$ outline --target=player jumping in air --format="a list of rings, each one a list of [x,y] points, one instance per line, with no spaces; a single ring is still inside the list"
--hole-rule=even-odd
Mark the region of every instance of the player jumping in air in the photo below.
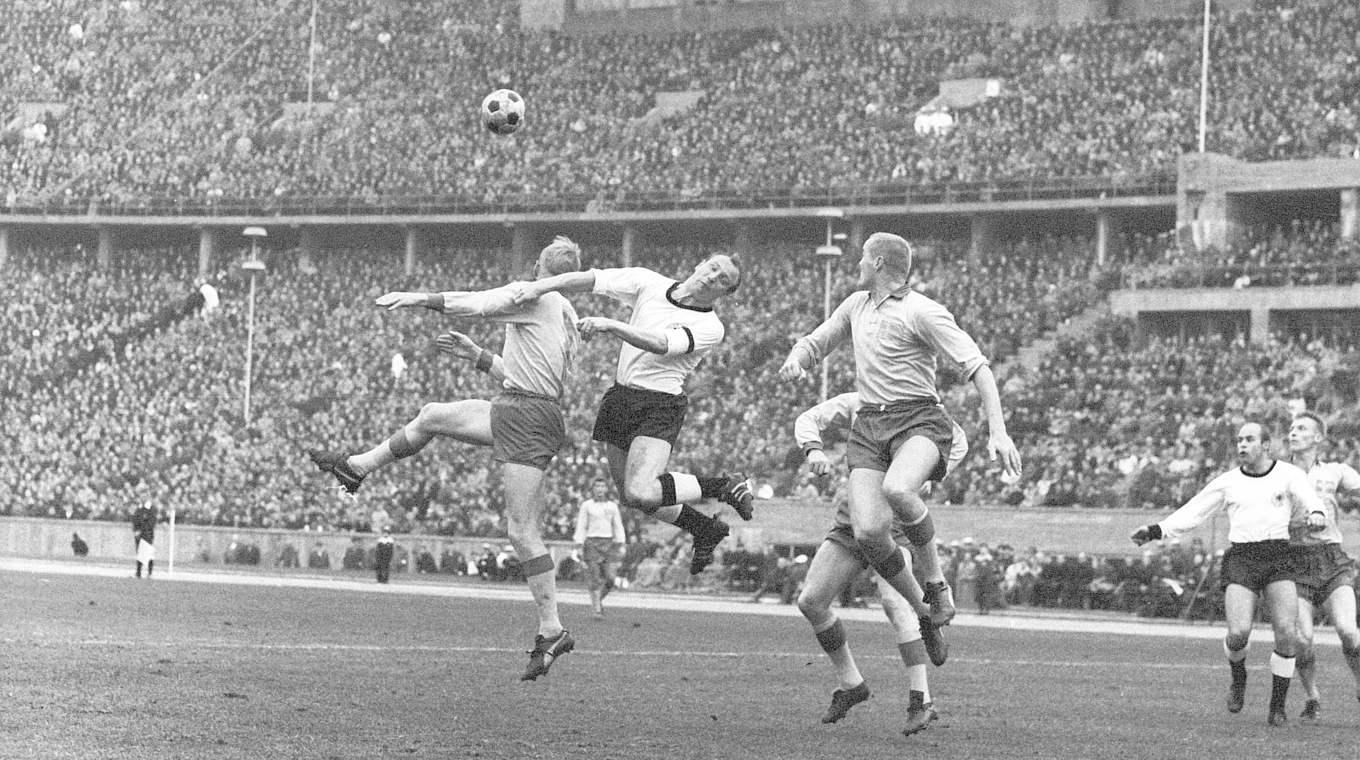
[[[831,602],[870,564],[854,537],[848,512],[843,506],[837,513],[833,527],[813,557],[797,605],[813,629],[817,639],[835,667],[839,683],[822,723],[835,723],[845,716],[853,706],[867,700],[871,694],[850,650],[841,621],[831,610]],[[929,689],[926,660],[942,666],[948,654],[939,629],[929,623],[930,608],[923,600],[919,585],[909,598],[898,593],[880,577],[876,577],[883,609],[896,632],[899,652],[909,674],[909,704],[903,733],[908,736],[923,730],[938,717]],[[826,475],[832,468],[821,444],[828,430],[850,426],[860,404],[858,393],[843,393],[805,411],[795,421],[795,439],[805,454],[813,474]],[[967,455],[968,447],[964,431],[951,421],[953,440],[946,467],[951,470]],[[924,550],[912,547],[903,534],[905,526],[898,522],[893,525],[894,536],[905,552],[904,560],[910,562],[914,552]]]
[[[533,299],[517,298],[519,283],[485,291],[426,293],[392,292],[377,298],[376,305],[389,309],[423,307],[454,316],[475,316],[506,323],[503,356],[499,363],[490,352],[480,352],[476,367],[503,377],[501,394],[492,401],[475,400],[425,405],[415,419],[368,452],[352,455],[334,451],[314,451],[309,455],[322,471],[330,473],[350,494],[357,491],[364,479],[383,466],[418,453],[438,435],[492,448],[494,458],[501,466],[509,538],[522,562],[522,568],[538,611],[538,631],[528,665],[520,680],[533,680],[548,673],[553,661],[572,650],[575,642],[560,621],[556,596],[555,564],[541,536],[544,470],[567,439],[560,400],[579,340],[575,324],[577,316],[569,301],[556,293]],[[539,254],[535,274],[543,278],[580,269],[580,248],[570,240],[559,236]],[[452,336],[440,339],[444,351],[455,349]]]
[[[521,285],[521,299],[532,300],[550,292],[592,292],[610,297],[632,308],[628,322],[599,317],[583,317],[578,325],[583,340],[603,333],[621,340],[614,386],[601,399],[592,438],[605,444],[610,470],[623,503],[685,530],[694,537],[690,573],[697,574],[713,561],[714,548],[730,533],[728,525],[693,508],[688,503],[714,498],[726,502],[745,520],[751,519],[753,493],[742,474],[703,476],[666,470],[687,412],[686,380],[706,355],[723,340],[726,330],[714,311],[715,302],[735,292],[742,278],[737,256],[717,253],[700,262],[685,280],[678,281],[641,267],[601,269],[567,273]]]
[[[902,595],[910,598],[915,582],[891,531],[895,522],[905,524],[905,537],[922,551],[916,554],[933,625],[946,625],[956,611],[936,553],[933,522],[919,491],[925,483],[943,478],[954,437],[936,388],[936,366],[941,357],[953,362],[977,389],[988,427],[988,450],[993,460],[999,457],[1007,476],[1019,478],[1022,458],[1006,431],[998,387],[985,356],[944,307],[909,286],[913,252],[908,242],[895,234],[875,233],[865,241],[859,265],[858,291],[846,298],[823,324],[797,341],[780,369],[781,379],[797,380],[844,341],[853,345],[857,388],[862,404],[853,424],[847,450],[849,466],[849,516],[854,538],[873,569]]]

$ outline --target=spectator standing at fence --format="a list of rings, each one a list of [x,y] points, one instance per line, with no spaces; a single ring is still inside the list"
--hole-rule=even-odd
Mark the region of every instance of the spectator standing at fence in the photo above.
[[[155,557],[155,549],[154,545],[156,524],[158,517],[158,512],[154,504],[149,501],[143,501],[132,514],[132,527],[136,556],[135,577],[141,578],[144,569],[148,580],[152,575]]]
[[[375,569],[377,583],[384,584],[389,583],[390,571],[394,553],[394,540],[391,534],[390,526],[383,526],[376,548],[375,557]]]

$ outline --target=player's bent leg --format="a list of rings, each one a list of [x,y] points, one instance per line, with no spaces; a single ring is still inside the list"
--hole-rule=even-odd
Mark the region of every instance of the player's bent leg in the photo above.
[[[417,449],[422,448],[437,436],[450,438],[470,445],[492,446],[491,419],[491,401],[479,399],[468,399],[455,402],[430,403],[423,406],[415,420],[407,426],[408,435]]]
[[[1231,679],[1227,702],[1228,712],[1237,713],[1243,709],[1247,677],[1245,661],[1250,640],[1252,621],[1255,615],[1256,595],[1254,591],[1238,584],[1229,584],[1224,593],[1224,607],[1227,632],[1224,642],[1225,653],[1230,667]]]
[[[621,493],[625,505],[636,508],[660,520],[684,529],[694,537],[690,570],[693,575],[699,574],[713,561],[715,548],[731,531],[723,522],[698,511],[682,501],[693,498],[702,498],[699,486],[695,484],[686,485],[665,470],[673,447],[664,440],[637,435],[628,449]]]
[[[832,601],[861,572],[862,564],[848,549],[832,541],[824,541],[814,555],[797,602],[799,609],[811,626],[819,644],[826,653],[837,673],[838,687],[833,693],[830,706],[822,719],[822,723],[833,723],[843,719],[852,707],[868,699],[870,692],[847,643],[843,625],[831,610]]]
[[[1272,623],[1275,646],[1271,656],[1272,689],[1268,718],[1269,725],[1278,726],[1287,724],[1285,712],[1288,690],[1296,669],[1296,652],[1298,644],[1298,617],[1299,599],[1293,579],[1275,581],[1267,584],[1263,594]]]
[[[932,623],[945,626],[954,617],[956,609],[939,561],[932,518],[921,495],[921,490],[939,464],[940,452],[936,443],[923,436],[913,436],[897,448],[883,481],[883,494],[896,518],[906,525],[907,536],[912,545],[924,549],[915,555],[917,560],[915,574],[926,592],[926,600],[932,607]]]

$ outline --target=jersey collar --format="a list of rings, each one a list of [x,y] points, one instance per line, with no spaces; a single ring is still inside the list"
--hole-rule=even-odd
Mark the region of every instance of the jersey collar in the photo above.
[[[713,312],[712,307],[701,307],[681,303],[674,298],[674,293],[682,282],[676,281],[670,286],[666,292],[666,297],[669,302],[676,307],[699,312]]]

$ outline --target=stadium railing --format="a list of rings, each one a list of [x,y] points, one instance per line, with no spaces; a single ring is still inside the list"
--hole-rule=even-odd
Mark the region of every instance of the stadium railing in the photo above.
[[[913,205],[1174,195],[1177,181],[1173,175],[1160,174],[1116,179],[1102,176],[929,184],[881,183],[852,188],[727,190],[692,196],[673,191],[627,191],[604,201],[604,208],[613,211],[677,211],[701,209],[798,208],[834,205],[865,206]],[[283,196],[275,198],[231,198],[207,199],[152,197],[122,201],[61,197],[48,200],[18,197],[5,210],[14,215],[161,216],[294,216],[299,215],[348,216],[384,216],[418,214],[482,214],[552,212],[584,212],[596,198],[593,194],[518,193],[490,202],[449,195],[407,195],[366,198],[350,196]]]

